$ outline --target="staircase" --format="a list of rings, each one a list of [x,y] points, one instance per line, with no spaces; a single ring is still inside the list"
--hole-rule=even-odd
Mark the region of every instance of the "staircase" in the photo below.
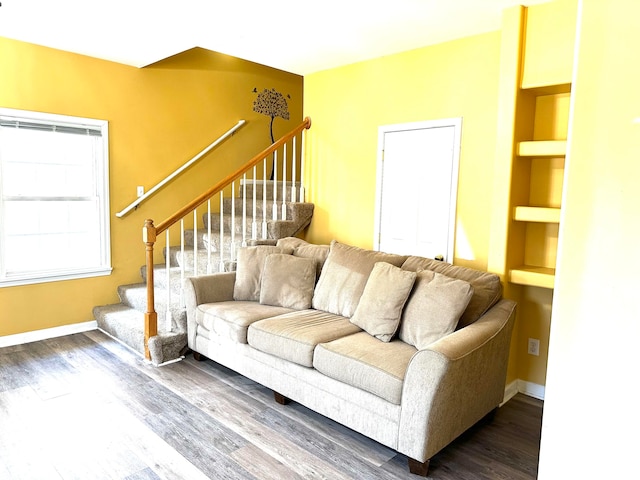
[[[148,358],[153,364],[158,365],[180,359],[187,349],[187,319],[182,297],[182,285],[185,277],[235,270],[236,250],[243,246],[261,243],[275,243],[277,239],[296,235],[311,223],[314,204],[297,201],[305,196],[299,181],[278,181],[278,166],[274,181],[255,180],[257,163],[262,161],[266,168],[266,158],[285,144],[285,150],[280,162],[281,175],[286,176],[286,141],[294,136],[292,131],[249,162],[236,173],[223,181],[182,209],[177,214],[154,227],[151,220],[144,227],[148,265],[153,265],[153,285],[148,284],[147,265],[140,268],[141,283],[118,286],[120,303],[94,307],[93,312],[98,328]],[[153,263],[153,245],[162,241],[162,236],[166,238],[162,251],[163,263]],[[230,186],[237,195],[225,198],[222,192]],[[174,224],[180,227],[179,235],[166,233]],[[193,227],[185,228],[180,220],[192,218]],[[310,126],[310,120],[305,119],[305,123],[295,130],[299,133]],[[222,212],[212,212],[212,204],[219,205]],[[210,201],[215,194],[222,198],[216,203]],[[295,178],[293,173],[290,166],[288,178]],[[198,211],[206,204],[206,213]],[[253,169],[253,179],[246,175]],[[177,242],[168,240],[178,237]]]

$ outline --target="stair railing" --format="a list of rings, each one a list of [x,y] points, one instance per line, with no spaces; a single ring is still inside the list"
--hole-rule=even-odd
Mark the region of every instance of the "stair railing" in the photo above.
[[[158,334],[158,323],[154,294],[154,246],[160,235],[165,232],[165,259],[164,270],[166,286],[165,327],[168,332],[172,330],[172,317],[171,306],[177,293],[171,289],[171,274],[175,263],[179,263],[180,292],[178,296],[178,306],[183,306],[182,285],[186,275],[197,275],[232,269],[236,258],[237,246],[247,246],[249,235],[252,240],[267,239],[269,235],[269,209],[273,220],[287,220],[287,203],[305,201],[304,175],[304,131],[311,127],[311,119],[307,116],[303,122],[243,165],[169,217],[156,225],[152,219],[146,219],[143,229],[143,241],[146,247],[146,281],[147,303],[145,315],[145,336],[144,345],[146,358],[150,360],[149,339]],[[177,252],[171,249],[170,227],[180,223],[180,246]],[[212,199],[219,194],[218,233],[217,243],[213,230]],[[201,237],[206,247],[206,258],[201,269],[198,256]],[[236,187],[243,189],[240,210],[236,207]],[[269,180],[268,161],[273,158],[273,180]],[[198,208],[204,205],[206,210],[202,223],[198,217]],[[252,188],[251,207],[247,207],[247,188]],[[225,225],[225,209],[230,208],[229,225]],[[184,221],[192,222],[190,239]],[[193,255],[193,265],[186,269],[189,255]],[[272,191],[273,201],[268,202],[268,189]],[[262,189],[262,201],[259,201],[257,190]],[[180,257],[180,262],[173,262],[173,254]],[[204,228],[199,232],[199,224],[204,224]],[[226,205],[226,195],[231,195]],[[281,190],[281,197],[276,193]]]

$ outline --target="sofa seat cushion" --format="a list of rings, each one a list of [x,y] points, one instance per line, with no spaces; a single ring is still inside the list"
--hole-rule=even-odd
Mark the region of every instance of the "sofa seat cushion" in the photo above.
[[[288,313],[294,311],[291,309],[277,306],[263,305],[257,302],[249,301],[225,301],[198,305],[197,310],[196,320],[198,324],[208,331],[212,331],[221,336],[232,340],[239,343],[247,343],[247,329],[252,323],[263,319]]]
[[[316,345],[361,331],[359,327],[352,324],[347,318],[326,312],[309,309],[285,314],[256,322],[251,325],[248,330],[248,341],[249,345],[259,350],[306,367],[313,367],[313,353]]]
[[[457,325],[457,329],[462,328],[474,322],[478,319],[494,305],[502,297],[502,285],[498,275],[465,267],[452,265],[445,262],[430,259],[422,257],[409,256],[402,266],[402,269],[416,272],[425,269],[434,271],[452,278],[462,280],[468,282],[473,288],[473,295],[467,307],[463,313]]]
[[[315,369],[327,376],[376,395],[392,403],[399,405],[401,400],[404,377],[410,360],[417,351],[414,347],[399,340],[388,342],[383,342],[365,332],[361,332],[319,345],[315,350],[313,364]]]

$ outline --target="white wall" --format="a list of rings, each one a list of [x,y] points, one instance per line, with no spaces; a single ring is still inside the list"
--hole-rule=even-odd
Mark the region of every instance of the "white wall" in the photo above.
[[[640,3],[636,0],[581,0],[582,17],[578,19],[579,45],[573,88],[574,104],[565,182],[562,223],[552,317],[539,470],[539,479],[639,478],[637,433],[640,428],[640,399],[636,395],[640,373],[640,171],[640,28]]]

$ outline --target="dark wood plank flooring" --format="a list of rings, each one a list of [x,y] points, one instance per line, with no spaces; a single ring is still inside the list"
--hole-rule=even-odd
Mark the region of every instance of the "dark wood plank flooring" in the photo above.
[[[409,474],[406,457],[313,412],[294,402],[284,407],[275,402],[271,391],[211,361],[197,362],[190,355],[183,361],[156,368],[145,363],[141,358],[99,331],[95,331],[0,349],[0,479],[130,479],[401,479],[420,478]],[[499,409],[492,422],[476,425],[431,460],[429,479],[536,479],[543,402],[519,394]]]

